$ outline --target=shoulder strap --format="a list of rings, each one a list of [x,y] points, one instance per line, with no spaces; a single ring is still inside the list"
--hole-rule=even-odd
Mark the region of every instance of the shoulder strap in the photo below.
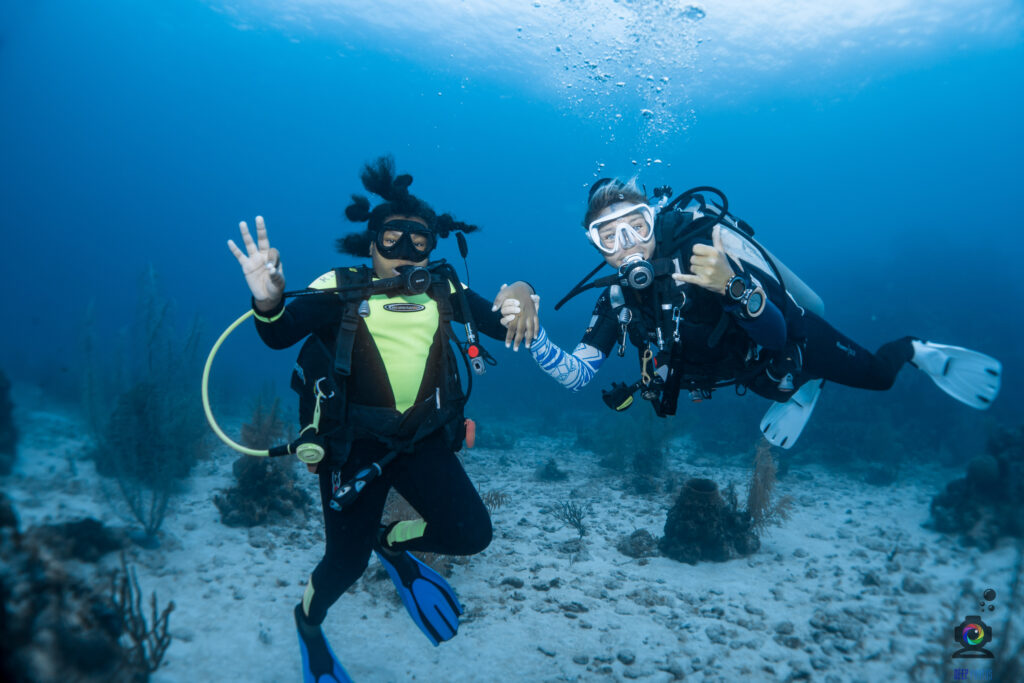
[[[442,327],[453,319],[454,314],[451,299],[453,295],[453,285],[446,279],[439,279],[431,284],[429,291],[429,296],[436,302],[439,316],[439,323]]]
[[[358,309],[360,303],[358,298],[339,294],[343,307],[342,316],[337,335],[334,357],[334,371],[338,377],[346,377],[351,374],[352,352],[355,334],[358,327],[359,319]],[[363,267],[358,269],[342,268],[334,268],[337,286],[351,285],[361,281],[370,282],[369,269]]]

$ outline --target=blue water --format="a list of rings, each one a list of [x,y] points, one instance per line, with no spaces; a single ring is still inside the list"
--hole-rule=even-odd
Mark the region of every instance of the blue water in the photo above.
[[[672,73],[674,123],[655,130],[645,124],[632,75],[624,89],[603,84],[589,93],[543,86],[538,74],[577,67],[569,51],[544,50],[517,75],[512,41],[496,46],[491,58],[465,57],[468,25],[441,17],[429,35],[328,19],[308,30],[255,4],[82,2],[6,2],[0,13],[0,226],[4,239],[1,364],[10,374],[60,395],[73,395],[86,307],[93,301],[98,337],[111,340],[133,320],[138,279],[148,263],[154,267],[182,325],[198,315],[208,341],[248,305],[248,292],[224,241],[237,237],[237,221],[264,214],[292,288],[349,259],[333,252],[333,240],[350,229],[342,214],[362,162],[388,151],[416,178],[413,189],[437,208],[484,227],[471,241],[470,284],[489,297],[504,280],[528,279],[544,297],[544,322],[563,347],[576,344],[593,300],[585,295],[556,315],[551,306],[597,259],[578,230],[586,186],[601,175],[639,173],[647,186],[713,184],[727,191],[733,210],[757,228],[759,239],[824,296],[830,321],[869,347],[908,333],[988,351],[1005,362],[1004,394],[990,415],[1012,422],[1021,398],[1022,219],[1018,206],[1024,94],[1024,46],[1017,7],[994,2],[1006,21],[990,34],[957,24],[923,32],[923,47],[864,49],[835,62],[798,52],[787,65],[758,74],[702,56]],[[270,379],[283,387],[292,356],[271,353],[246,334],[234,337],[218,376],[242,395]],[[479,387],[481,404],[500,408],[500,396],[561,395],[522,353],[512,358],[491,345],[502,364]],[[889,406],[933,390],[905,374],[895,392],[874,398]],[[625,59],[640,59],[658,30],[651,26]],[[629,357],[606,374],[630,376],[636,371]],[[711,3],[702,21],[729,24]],[[578,399],[598,406],[596,387]],[[527,24],[522,40],[529,41],[540,27]],[[702,29],[698,21],[685,40],[696,41]],[[938,410],[963,410],[949,401]]]
[[[1024,219],[1020,208],[1024,150],[1024,11],[1019,0],[899,0],[844,2],[713,0],[701,4],[638,0],[485,0],[398,2],[223,0],[3,0],[0,11],[0,369],[15,380],[14,400],[32,394],[71,414],[79,410],[90,338],[113,386],[147,355],[137,333],[146,273],[156,273],[180,340],[198,320],[203,355],[223,328],[249,308],[249,291],[225,242],[238,237],[237,223],[263,214],[292,290],[353,259],[334,252],[335,239],[356,228],[343,215],[364,162],[389,152],[415,180],[412,190],[438,210],[483,228],[471,236],[468,274],[451,243],[440,247],[474,289],[490,298],[502,283],[525,278],[542,294],[542,321],[557,344],[572,349],[586,326],[596,293],[584,294],[556,314],[552,305],[600,260],[579,228],[588,186],[600,176],[636,174],[647,187],[717,185],[764,244],[825,299],[827,320],[870,349],[907,334],[984,351],[1004,362],[1003,392],[989,412],[973,411],[938,391],[924,375],[908,367],[884,394],[828,385],[798,447],[778,456],[792,474],[782,483],[814,523],[788,527],[772,551],[727,565],[740,580],[709,568],[631,562],[595,540],[599,561],[565,583],[592,599],[597,629],[579,639],[594,657],[643,638],[642,658],[687,640],[709,657],[701,630],[719,618],[675,613],[664,632],[649,603],[630,620],[607,595],[624,578],[659,593],[663,584],[726,604],[746,623],[729,583],[743,591],[793,581],[823,555],[821,583],[849,589],[839,606],[906,616],[887,629],[893,651],[833,663],[844,674],[908,659],[955,624],[904,609],[897,575],[861,592],[857,571],[883,562],[856,549],[887,535],[911,579],[917,555],[932,555],[926,573],[946,576],[923,601],[947,614],[966,578],[1002,581],[1011,571],[980,550],[953,551],[953,537],[916,529],[938,482],[960,477],[996,427],[1020,425],[1024,398]],[[560,669],[533,651],[532,613],[555,619],[547,592],[506,629],[505,620],[520,610],[493,589],[502,575],[575,562],[549,542],[546,507],[571,498],[596,505],[606,539],[644,524],[658,534],[671,489],[694,472],[710,472],[723,488],[757,445],[766,400],[725,391],[696,406],[682,398],[671,436],[687,436],[684,470],[665,471],[656,494],[636,494],[631,472],[610,474],[573,437],[578,428],[644,460],[625,433],[654,423],[642,401],[626,416],[613,415],[601,404],[600,388],[638,376],[634,353],[609,359],[595,382],[574,397],[536,370],[530,357],[485,340],[499,364],[478,380],[468,412],[482,428],[555,437],[539,449],[476,450],[466,458],[476,484],[511,493],[518,507],[503,510],[490,554],[456,574],[474,606],[463,653],[486,676],[514,658],[549,677]],[[225,652],[268,678],[297,662],[287,610],[319,551],[286,543],[263,581],[208,638],[209,604],[221,611],[253,550],[216,524],[196,524],[214,514],[202,488],[176,516],[164,555],[178,558],[157,574],[175,585],[186,567],[173,627],[180,652],[169,679],[223,664]],[[43,428],[75,432],[82,422],[26,418],[30,436],[15,474],[28,519],[63,519],[79,510],[75,501],[117,508],[98,481],[78,476],[74,458],[89,456],[74,432],[38,438]],[[295,353],[268,351],[248,325],[228,340],[213,371],[214,408],[226,420],[251,415],[254,397],[267,388],[292,400],[287,384]],[[367,615],[335,609],[327,625],[357,674],[384,667],[438,681],[452,661],[376,635],[395,625],[372,590]],[[810,467],[840,468],[843,501],[859,510],[841,523]],[[553,452],[574,478],[561,490],[531,479],[529,473]],[[759,594],[770,617],[805,621],[822,597],[809,608]],[[199,368],[172,378],[199,402]],[[222,448],[202,484],[220,481],[231,462]],[[540,632],[571,656],[563,629]],[[864,515],[856,543],[838,529]],[[497,634],[492,650],[472,629]],[[71,501],[51,510],[52,492]]]

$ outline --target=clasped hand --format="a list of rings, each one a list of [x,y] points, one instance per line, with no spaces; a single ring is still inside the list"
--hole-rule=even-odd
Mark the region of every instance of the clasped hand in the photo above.
[[[501,324],[507,328],[506,348],[514,344],[514,351],[518,351],[520,343],[525,342],[527,349],[539,333],[540,327],[538,314],[540,296],[534,293],[531,287],[524,282],[516,282],[511,285],[503,284],[494,300],[492,310],[501,312]]]

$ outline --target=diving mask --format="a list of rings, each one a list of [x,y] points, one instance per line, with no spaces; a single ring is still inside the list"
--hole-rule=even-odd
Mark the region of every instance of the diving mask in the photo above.
[[[417,262],[427,258],[436,245],[436,238],[433,232],[419,222],[399,219],[385,222],[376,233],[375,238],[376,249],[381,256],[388,259]]]
[[[641,243],[647,243],[654,237],[654,209],[646,204],[631,204],[591,222],[587,228],[587,234],[590,241],[604,254],[611,255],[619,251],[627,249]]]

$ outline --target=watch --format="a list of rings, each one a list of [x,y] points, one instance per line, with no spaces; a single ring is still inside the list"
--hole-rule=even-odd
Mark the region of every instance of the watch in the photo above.
[[[735,274],[726,284],[726,294],[732,301],[741,302],[748,288],[748,284],[745,278]]]
[[[739,275],[734,275],[726,285],[726,296],[731,300],[739,304],[741,308],[741,313],[747,318],[755,318],[762,314],[766,307],[767,297],[763,289],[756,280],[749,280]]]
[[[759,285],[747,291],[742,302],[744,313],[750,318],[756,318],[765,310],[767,301],[766,295]]]

